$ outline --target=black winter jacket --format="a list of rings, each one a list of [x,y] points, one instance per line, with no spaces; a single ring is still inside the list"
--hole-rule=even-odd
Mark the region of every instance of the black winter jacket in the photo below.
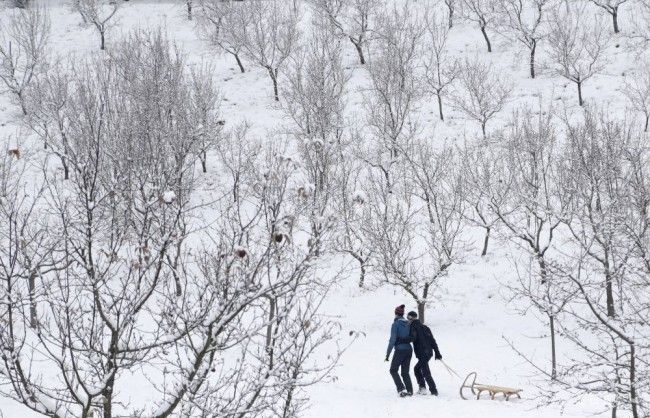
[[[409,341],[413,343],[414,351],[416,358],[428,358],[432,357],[435,351],[435,358],[440,359],[442,358],[436,341],[429,327],[423,324],[417,319],[411,321]],[[398,342],[402,342],[401,338]]]

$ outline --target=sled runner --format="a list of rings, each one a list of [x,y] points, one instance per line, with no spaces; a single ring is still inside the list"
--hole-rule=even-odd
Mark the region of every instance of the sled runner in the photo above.
[[[462,399],[468,399],[463,394],[463,389],[470,389],[473,395],[476,395],[476,399],[478,400],[483,392],[489,392],[491,399],[495,399],[496,394],[502,393],[507,401],[509,400],[511,396],[516,396],[520,399],[522,398],[519,394],[523,389],[519,389],[476,383],[477,372],[473,372],[468,374],[463,383],[460,389],[460,395]],[[467,381],[473,376],[471,383]]]

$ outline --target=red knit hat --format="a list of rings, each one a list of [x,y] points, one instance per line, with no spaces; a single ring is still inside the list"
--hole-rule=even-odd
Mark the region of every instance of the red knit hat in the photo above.
[[[403,316],[405,311],[405,305],[398,305],[400,306],[396,307],[394,313],[399,316]]]

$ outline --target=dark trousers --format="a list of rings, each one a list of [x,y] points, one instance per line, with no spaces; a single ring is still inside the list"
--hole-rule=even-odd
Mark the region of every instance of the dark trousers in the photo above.
[[[398,393],[405,389],[412,394],[413,388],[409,372],[410,366],[410,362],[412,355],[412,350],[408,349],[409,350],[396,350],[395,349],[390,368],[390,373],[396,386]],[[397,371],[401,367],[401,378]]]
[[[419,358],[414,368],[414,373],[419,387],[425,387],[425,380],[431,392],[432,391],[437,388],[432,377],[428,362],[431,358],[431,356],[426,356]]]

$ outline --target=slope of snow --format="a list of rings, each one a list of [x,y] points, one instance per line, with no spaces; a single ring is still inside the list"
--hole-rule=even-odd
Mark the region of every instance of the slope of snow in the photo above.
[[[334,296],[329,305],[330,313],[340,315],[345,331],[359,331],[363,334],[344,355],[335,382],[321,384],[311,390],[313,408],[306,415],[315,418],[338,417],[377,417],[402,416],[450,418],[454,417],[523,418],[581,417],[596,416],[607,409],[607,405],[597,401],[581,403],[565,411],[553,406],[538,405],[535,383],[544,384],[544,378],[517,355],[509,346],[504,337],[525,352],[534,353],[537,361],[550,358],[548,339],[543,337],[545,330],[533,316],[522,317],[504,303],[507,294],[499,283],[512,275],[512,267],[504,258],[506,253],[488,255],[487,260],[471,256],[466,266],[452,270],[427,312],[427,323],[431,328],[438,343],[445,363],[462,377],[455,377],[438,362],[431,360],[430,367],[440,393],[439,397],[419,395],[403,399],[397,395],[384,358],[395,306],[405,303],[408,310],[416,310],[408,296],[389,288],[383,288],[376,291],[361,291],[348,284]],[[482,400],[462,400],[458,394],[464,376],[473,371],[478,373],[478,382],[524,389],[521,400],[506,401],[499,399],[492,401],[484,394]],[[560,353],[569,347],[558,347]],[[418,388],[411,372],[412,383]]]
[[[494,251],[485,259],[469,256],[466,264],[454,269],[432,299],[427,320],[439,343],[445,362],[463,377],[471,371],[476,371],[481,382],[523,388],[522,400],[505,401],[501,400],[462,401],[457,393],[462,380],[450,375],[441,364],[431,361],[431,367],[440,392],[440,397],[421,396],[405,399],[397,398],[384,356],[394,307],[402,303],[407,304],[407,310],[415,310],[415,306],[406,295],[392,288],[382,287],[373,291],[358,289],[353,271],[348,280],[340,284],[327,303],[326,312],[340,317],[344,334],[354,330],[362,334],[344,355],[333,381],[323,382],[309,389],[311,407],[306,416],[317,418],[342,417],[468,417],[501,418],[563,417],[573,418],[603,415],[608,406],[597,400],[582,401],[563,410],[553,406],[539,405],[535,385],[545,380],[507,345],[506,338],[522,350],[542,360],[548,358],[548,345],[543,324],[531,315],[522,317],[509,306],[501,282],[510,280],[515,276],[508,257],[518,257],[519,251],[500,247],[493,241]],[[228,127],[246,119],[259,136],[267,130],[279,128],[286,121],[272,99],[270,84],[265,72],[248,63],[247,73],[241,75],[231,59],[218,54],[198,38],[192,22],[187,22],[183,3],[131,1],[123,5],[118,15],[120,25],[108,35],[108,45],[131,28],[161,26],[188,55],[189,63],[212,59],[216,64],[216,78],[223,94],[222,111]],[[460,24],[451,32],[450,49],[457,56],[479,55],[511,74],[516,87],[512,106],[526,102],[534,105],[538,97],[576,107],[577,96],[571,83],[550,75],[543,57],[543,44],[540,53],[541,76],[536,80],[527,79],[525,60],[513,43],[496,37],[495,54],[485,54],[480,33],[476,27]],[[98,40],[93,30],[79,26],[80,18],[56,1],[49,10],[52,23],[52,48],[60,56],[82,56],[98,49]],[[617,92],[626,71],[633,67],[631,55],[613,46],[607,71],[586,83],[584,95],[588,101],[609,103],[611,111],[620,111],[624,105]],[[420,120],[435,139],[456,138],[475,134],[478,128],[447,107],[449,118],[444,124],[437,122],[437,110],[433,99],[420,109]],[[360,86],[367,83],[364,71],[356,62],[355,53],[348,44],[345,60],[352,75],[349,88],[349,112],[354,115],[361,103]],[[0,97],[0,140],[7,136],[20,137],[21,131],[13,121],[20,116],[5,94]],[[29,418],[36,415],[13,402],[0,398],[0,418]],[[28,152],[36,152],[40,145],[27,143],[21,144]],[[559,346],[561,362],[562,351],[572,347]]]

